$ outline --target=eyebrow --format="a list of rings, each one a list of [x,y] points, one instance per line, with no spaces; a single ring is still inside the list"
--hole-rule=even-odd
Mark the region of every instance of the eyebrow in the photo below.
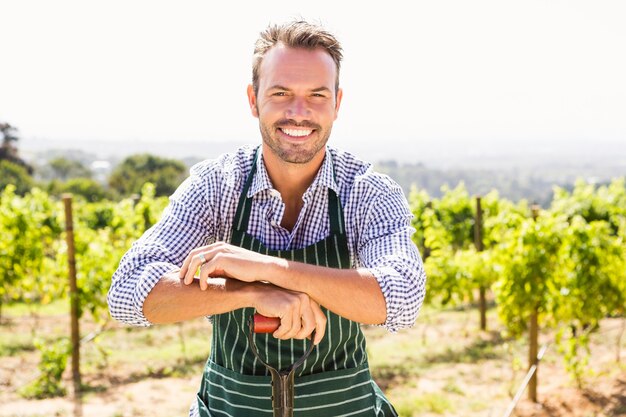
[[[290,91],[292,90],[284,86],[277,84],[274,85],[268,88],[268,90],[279,90]],[[311,90],[311,92],[332,92],[329,88],[322,86]]]
[[[332,92],[329,88],[325,87],[320,87],[313,89],[312,92],[326,92],[330,93]]]

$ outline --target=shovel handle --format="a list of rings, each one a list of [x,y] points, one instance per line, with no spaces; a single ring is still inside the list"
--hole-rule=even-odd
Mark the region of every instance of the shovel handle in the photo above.
[[[280,318],[276,317],[267,317],[257,313],[253,317],[253,333],[272,333],[277,330],[280,325]]]

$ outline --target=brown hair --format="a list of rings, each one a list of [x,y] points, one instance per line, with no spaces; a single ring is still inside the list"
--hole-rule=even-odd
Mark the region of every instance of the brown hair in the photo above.
[[[261,32],[258,40],[256,41],[253,58],[252,75],[252,82],[255,95],[258,94],[260,67],[265,54],[276,44],[281,43],[289,47],[296,48],[303,48],[311,50],[318,48],[324,49],[332,58],[336,65],[337,72],[335,86],[336,94],[339,87],[339,75],[340,65],[342,58],[342,49],[338,40],[329,32],[320,26],[304,21],[293,21],[279,25],[270,25],[265,31]]]

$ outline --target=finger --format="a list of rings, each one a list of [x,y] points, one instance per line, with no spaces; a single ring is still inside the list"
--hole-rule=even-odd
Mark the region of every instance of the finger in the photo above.
[[[220,245],[215,243],[205,246],[199,247],[191,251],[185,259],[178,276],[187,284],[191,283],[200,265],[210,260],[214,255],[215,250],[219,249]],[[204,254],[204,260],[198,258],[199,254]]]
[[[287,314],[283,317],[281,317],[280,321],[280,325],[279,327],[273,334],[274,337],[280,339],[286,339],[285,335],[288,333],[291,328],[292,324],[292,318],[291,314]]]
[[[209,248],[197,253],[192,259],[189,269],[185,277],[185,282],[191,283],[196,276],[202,280],[207,278],[215,268],[213,265],[216,255],[216,250]],[[201,275],[204,270],[205,274]]]
[[[198,267],[198,277],[201,289],[205,291],[208,287],[208,280],[214,277],[217,276],[216,271],[216,262],[215,258],[207,262],[201,263]]]
[[[200,288],[203,292],[204,291],[208,288],[208,281],[207,283],[208,275],[205,269],[206,264],[203,264],[199,266],[199,282]]]
[[[309,337],[314,329],[316,328],[316,320],[315,315],[312,309],[308,305],[307,308],[303,309],[300,320],[301,322],[301,328],[294,337],[298,339],[303,339]]]
[[[301,318],[301,313],[299,308],[295,308],[291,310],[292,315],[292,319],[291,326],[287,333],[283,337],[287,339],[295,338],[298,333],[301,329],[302,325]]]
[[[190,269],[194,270],[193,269],[193,263],[198,254],[203,253],[206,249],[205,247],[201,247],[193,250],[188,254],[183,263],[179,272],[179,277],[187,283],[186,279]],[[194,272],[195,274],[195,269]]]
[[[199,268],[202,264],[206,262],[206,256],[204,252],[200,251],[196,251],[189,254],[189,262],[187,265],[187,269],[184,276],[184,283],[188,285],[192,282]]]
[[[193,252],[188,255],[187,256],[184,261],[179,272],[179,278],[181,279],[185,278],[187,270],[189,266],[189,262],[190,263],[193,256]]]
[[[327,321],[327,317],[325,313],[321,309],[317,303],[313,303],[312,309],[314,314],[315,320],[315,337],[313,341],[315,345],[319,344],[323,338],[325,334]]]
[[[288,308],[284,315],[284,319],[281,319],[281,324],[285,321],[285,325],[283,330],[278,337],[281,339],[289,339],[294,338],[296,334],[300,331],[301,327],[300,310],[300,301],[298,297],[294,297],[290,303]]]

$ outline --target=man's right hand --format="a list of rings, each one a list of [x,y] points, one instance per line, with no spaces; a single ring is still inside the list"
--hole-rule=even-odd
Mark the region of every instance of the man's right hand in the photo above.
[[[307,294],[283,289],[270,284],[257,282],[250,284],[253,297],[252,303],[257,312],[267,317],[278,317],[281,323],[279,327],[272,335],[279,339],[303,339],[309,337],[314,329],[315,333],[314,344],[318,344],[325,334],[327,318],[317,302],[310,298]]]

